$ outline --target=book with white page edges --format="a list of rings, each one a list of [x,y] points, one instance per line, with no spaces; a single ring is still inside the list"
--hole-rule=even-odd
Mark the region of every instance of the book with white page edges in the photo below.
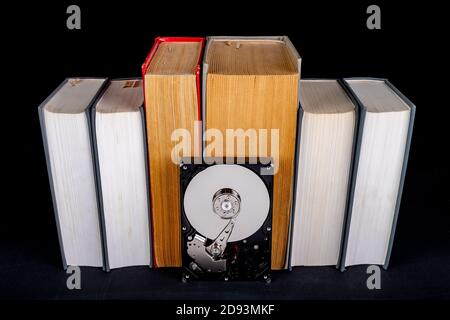
[[[150,209],[148,185],[146,136],[145,131],[145,119],[143,107],[144,102],[142,81],[136,77],[127,79],[114,79],[110,81],[104,92],[92,106],[92,123],[96,166],[98,178],[98,183],[101,225],[104,235],[105,265],[106,270],[123,267],[144,265],[151,266],[151,246]]]
[[[415,106],[386,79],[360,78],[344,79],[344,82],[355,98],[360,107],[360,114],[358,134],[353,170],[352,183],[348,208],[347,225],[343,245],[341,264],[342,272],[347,266],[371,264],[381,265],[386,269],[389,263],[397,221],[405,176],[415,114]]]
[[[340,81],[331,79],[308,79],[300,81],[300,102],[297,133],[296,164],[294,182],[294,199],[293,206],[290,262],[290,266],[315,266],[338,265],[346,214],[351,174],[351,167],[356,137],[357,115],[357,107],[351,96]]]
[[[64,81],[38,108],[51,192],[64,270],[69,266],[87,266],[100,267],[104,266],[102,243],[102,235],[99,223],[99,205],[97,199],[96,181],[93,157],[93,149],[89,108],[106,83],[106,78],[69,78]]]

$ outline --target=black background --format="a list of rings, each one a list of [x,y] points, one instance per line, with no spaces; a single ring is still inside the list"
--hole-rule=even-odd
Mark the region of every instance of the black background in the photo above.
[[[449,41],[444,9],[440,4],[407,2],[395,5],[382,2],[336,3],[310,1],[282,2],[211,1],[206,3],[162,1],[157,5],[151,1],[93,2],[75,1],[16,3],[2,9],[3,76],[2,95],[7,97],[2,109],[2,155],[4,175],[0,243],[0,299],[15,299],[281,299],[441,299],[450,297],[450,220],[448,138],[448,81],[444,78],[449,53],[443,46]],[[342,273],[331,267],[311,268],[296,268],[291,272],[277,272],[271,285],[260,283],[199,283],[181,284],[178,270],[150,270],[144,267],[113,270],[108,274],[93,268],[82,268],[82,289],[71,291],[66,288],[66,274],[62,268],[39,126],[37,107],[64,78],[72,76],[96,76],[119,77],[139,76],[141,65],[152,45],[154,36],[251,35],[288,35],[302,56],[302,77],[321,77],[332,78],[356,76],[386,77],[417,106],[417,111],[410,157],[390,269],[382,272],[382,290],[367,290],[366,285],[366,266],[355,266]],[[66,25],[66,7],[77,3],[81,8],[81,30],[67,30]],[[377,3],[381,8],[381,30],[367,30],[366,25],[366,7]]]

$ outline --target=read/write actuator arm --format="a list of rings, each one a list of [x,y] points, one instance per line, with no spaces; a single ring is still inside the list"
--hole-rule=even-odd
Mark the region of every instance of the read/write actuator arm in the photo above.
[[[227,224],[215,239],[209,246],[205,246],[206,238],[198,234],[196,234],[192,240],[188,242],[188,253],[196,262],[191,263],[190,268],[193,270],[204,269],[208,272],[219,272],[226,271],[226,259],[222,259],[224,253],[230,236],[236,223],[235,219],[240,211],[241,203],[241,199],[239,195],[235,190],[228,188],[222,188],[213,195],[212,206],[213,212],[221,218],[229,221]]]

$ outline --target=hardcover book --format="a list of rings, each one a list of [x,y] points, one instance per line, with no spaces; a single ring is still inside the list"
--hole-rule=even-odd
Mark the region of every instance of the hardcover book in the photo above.
[[[345,88],[337,80],[313,79],[300,81],[300,105],[298,127],[295,180],[291,251],[291,266],[309,266],[338,265],[342,237],[345,221],[351,174],[351,167],[356,136],[357,110],[356,105],[347,93]]]
[[[275,167],[273,201],[272,269],[282,269],[286,267],[289,235],[289,227],[292,198],[296,125],[298,102],[298,90],[300,74],[300,57],[290,41],[287,37],[209,37],[205,51],[203,66],[203,117],[207,143],[204,152],[207,157],[272,157]],[[247,145],[243,148],[239,148],[240,141],[229,135],[230,130],[243,130]],[[225,143],[221,146],[214,148],[217,142],[207,134],[220,131]],[[257,142],[247,139],[251,136],[256,137]]]
[[[150,235],[151,237],[147,165],[147,154],[145,130],[145,118],[143,108],[143,91],[141,79],[132,78],[128,79],[114,79],[109,82],[105,91],[92,106],[92,124],[99,198],[101,225],[103,229],[105,264],[106,269],[140,265],[150,265],[151,256]]]
[[[53,204],[64,270],[68,265],[75,266],[90,266],[99,267],[104,266],[102,250],[102,235],[99,223],[99,204],[97,200],[96,178],[95,176],[89,107],[101,91],[106,82],[105,78],[69,78],[64,81],[38,108]]]
[[[345,238],[344,239],[341,266],[342,271],[348,266],[363,264],[378,264],[387,269],[391,253],[404,182],[415,113],[415,106],[387,80],[366,78],[352,78],[343,80],[349,90],[354,96],[360,108],[360,116],[357,143],[354,164]]]
[[[195,121],[201,121],[200,102],[200,67],[199,63],[203,52],[204,38],[199,38],[168,37],[170,38],[157,38],[154,45],[144,63],[142,67],[142,73],[144,84],[146,121],[150,174],[150,189],[152,209],[153,244],[153,259],[155,267],[181,267],[181,236],[180,207],[179,164],[181,157],[201,156],[201,125]]]

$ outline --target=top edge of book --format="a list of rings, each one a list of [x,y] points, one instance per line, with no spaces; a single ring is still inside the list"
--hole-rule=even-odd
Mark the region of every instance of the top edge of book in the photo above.
[[[409,111],[413,108],[411,102],[408,100],[385,79],[369,78],[346,78],[344,80],[348,85],[353,94],[367,113],[379,113],[396,112]]]
[[[109,82],[108,86],[95,105],[96,112],[108,114],[109,113],[135,112],[139,112],[144,100],[142,86],[142,80],[138,78],[130,78],[126,79],[113,79]]]
[[[212,36],[207,38],[207,42],[205,50],[203,63],[205,71],[210,74],[237,75],[248,76],[259,75],[296,75],[300,73],[300,68],[301,58],[294,46],[287,36],[253,36],[245,37],[223,36]]]
[[[83,78],[66,78],[55,91],[41,104],[40,108],[52,113],[67,114],[80,114],[85,112],[107,80],[107,78]]]
[[[304,112],[314,114],[338,114],[342,113],[355,112],[356,106],[352,101],[338,81],[334,79],[302,79],[300,82],[300,105]]]
[[[199,74],[201,58],[205,42],[205,39],[201,37],[157,37],[155,40],[151,50],[144,62],[142,66],[142,74],[144,78],[147,75],[195,75]]]

